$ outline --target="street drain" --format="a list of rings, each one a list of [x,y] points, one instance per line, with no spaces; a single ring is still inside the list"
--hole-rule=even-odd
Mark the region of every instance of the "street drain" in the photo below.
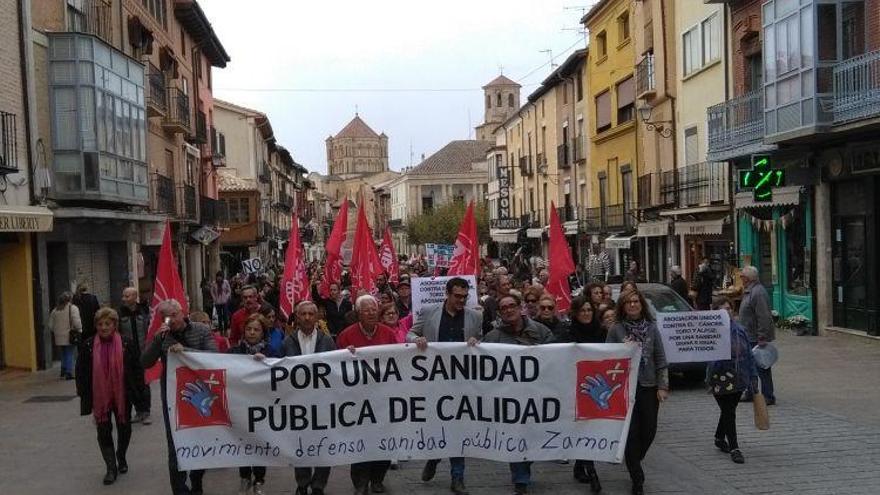
[[[39,403],[62,402],[66,402],[71,400],[77,397],[76,395],[43,395],[41,396],[35,396],[31,397],[24,401],[24,403]]]

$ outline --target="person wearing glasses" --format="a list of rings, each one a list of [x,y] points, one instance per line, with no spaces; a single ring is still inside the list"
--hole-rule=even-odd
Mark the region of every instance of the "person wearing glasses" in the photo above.
[[[567,322],[559,317],[556,308],[556,302],[555,297],[549,294],[542,294],[537,302],[537,315],[534,319],[548,328],[553,333],[554,337],[558,336],[566,331]]]
[[[638,374],[638,384],[625,451],[625,460],[632,482],[632,494],[637,495],[644,494],[643,484],[645,476],[641,464],[655,437],[660,403],[667,399],[669,390],[668,367],[665,354],[658,330],[643,295],[636,288],[630,288],[621,293],[617,305],[617,323],[611,327],[607,339],[607,343],[631,343],[640,346],[642,350]]]
[[[552,338],[552,333],[547,327],[522,314],[522,299],[517,295],[512,293],[500,298],[498,302],[498,309],[501,322],[498,327],[485,335],[482,342],[489,343],[498,343],[520,345],[537,345],[548,343]],[[510,464],[510,468],[515,494],[519,495],[526,494],[531,481],[531,462],[515,462]]]
[[[430,342],[467,342],[471,345],[475,345],[481,334],[482,316],[478,311],[466,307],[470,288],[468,281],[460,277],[450,278],[446,285],[446,299],[441,303],[425,306],[418,312],[412,327],[407,335],[407,342],[415,343],[420,351],[424,351]],[[451,491],[457,495],[468,495],[464,483],[465,461],[463,457],[450,457]],[[427,461],[422,473],[422,481],[427,482],[434,478],[440,459],[432,459]]]

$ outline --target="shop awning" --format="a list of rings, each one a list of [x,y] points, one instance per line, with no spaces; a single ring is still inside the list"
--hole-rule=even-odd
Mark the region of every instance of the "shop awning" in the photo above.
[[[605,239],[605,247],[608,249],[629,249],[631,245],[631,242],[635,235],[630,235],[616,234],[609,237]]]
[[[649,237],[666,236],[669,232],[669,220],[659,220],[657,221],[639,222],[636,237]]]
[[[721,235],[723,231],[723,226],[725,221],[725,217],[721,217],[716,219],[693,221],[677,221],[675,224],[675,235]]]
[[[53,213],[49,208],[41,206],[0,206],[0,232],[49,232],[53,230],[53,221],[54,217]]]
[[[541,238],[544,230],[543,228],[528,228],[530,229],[526,229],[526,236],[529,238]]]
[[[771,201],[754,201],[754,192],[748,191],[735,194],[735,205],[736,209],[742,209],[768,207],[791,205],[799,205],[801,186],[787,186],[773,189]]]
[[[518,242],[518,235],[519,229],[490,229],[490,238],[496,242],[503,243],[507,243],[514,244]]]

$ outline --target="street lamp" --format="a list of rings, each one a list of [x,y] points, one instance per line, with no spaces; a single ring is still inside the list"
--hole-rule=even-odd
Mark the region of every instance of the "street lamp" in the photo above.
[[[655,131],[665,138],[670,138],[672,134],[673,130],[671,126],[672,121],[668,120],[664,121],[650,121],[652,111],[653,107],[647,103],[643,103],[638,109],[639,116],[648,131]],[[665,124],[671,124],[668,126]]]
[[[558,179],[559,173],[553,174],[548,173],[548,166],[545,162],[540,165],[537,170],[539,174],[543,176],[547,180],[554,184],[558,184]],[[551,177],[556,177],[556,179],[552,179]]]

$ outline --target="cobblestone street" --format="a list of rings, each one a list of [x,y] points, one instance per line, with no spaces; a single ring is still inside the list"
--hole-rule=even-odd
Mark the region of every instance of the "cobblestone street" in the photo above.
[[[753,428],[750,404],[740,405],[738,420],[741,446],[746,457],[746,465],[735,465],[711,444],[717,413],[716,405],[701,387],[679,387],[661,411],[659,434],[646,462],[648,493],[717,494],[875,494],[880,477],[873,460],[880,448],[880,422],[876,413],[880,400],[874,380],[880,370],[880,342],[840,335],[809,338],[783,334],[778,342],[782,358],[775,372],[779,404],[771,409],[771,430],[762,433]],[[55,493],[78,494],[106,493],[147,494],[169,493],[162,420],[149,426],[135,425],[129,460],[132,469],[111,487],[101,486],[103,469],[89,417],[79,417],[73,382],[58,381],[54,370],[30,375],[5,374],[0,380],[0,434],[4,440],[0,452],[0,493],[17,495]],[[403,463],[400,470],[388,472],[387,485],[391,493],[448,494],[448,463],[441,464],[434,482],[420,482],[421,461]],[[492,462],[469,459],[466,480],[472,495],[511,493],[507,466]],[[533,465],[533,492],[562,495],[588,492],[586,485],[577,485],[571,477],[571,465],[540,463]],[[602,464],[598,468],[606,494],[629,493],[628,476],[623,466]],[[238,484],[236,469],[224,469],[206,474],[206,494],[235,494]],[[293,477],[291,469],[269,468],[266,493],[293,493]],[[334,468],[328,493],[344,494],[351,493],[347,467]],[[67,401],[38,403],[24,402],[35,396],[57,396]]]

